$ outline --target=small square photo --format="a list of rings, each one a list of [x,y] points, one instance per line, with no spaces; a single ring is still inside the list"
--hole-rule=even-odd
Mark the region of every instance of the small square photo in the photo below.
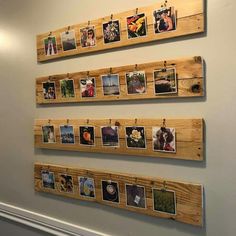
[[[143,71],[138,71],[134,72],[126,73],[126,77],[127,89],[128,94],[141,94],[146,93],[146,83],[145,72]]]
[[[75,97],[74,84],[74,80],[72,79],[63,79],[65,80],[60,80],[61,96],[64,98],[73,98]]]
[[[69,193],[73,193],[73,181],[72,176],[65,174],[59,174],[59,183],[60,191],[63,192]]]
[[[50,172],[46,170],[42,170],[41,174],[42,178],[42,185],[44,188],[55,189],[55,184],[54,173],[52,172]]]
[[[156,9],[153,13],[154,19],[154,30],[156,34],[159,33],[161,33],[171,31],[176,29],[176,18],[175,14],[174,7],[170,7],[168,8],[164,8],[157,10]]]
[[[111,21],[104,23],[103,24],[103,31],[104,43],[106,44],[120,41],[121,40],[120,31],[120,25],[119,20],[113,20],[115,21]]]
[[[96,42],[95,27],[93,26],[90,26],[80,29],[81,39],[81,45],[83,48],[96,46]]]
[[[156,95],[177,93],[177,85],[176,72],[175,68],[162,68],[164,69],[156,70],[154,72],[154,77],[155,93]]]
[[[92,198],[95,198],[95,187],[94,180],[93,178],[83,177],[78,177],[79,185],[80,196]]]
[[[42,83],[43,87],[43,91],[44,99],[56,99],[55,86],[55,82],[46,82]]]
[[[127,206],[135,207],[140,208],[146,208],[145,188],[146,187],[136,185],[128,184],[125,185],[126,191],[126,198]]]
[[[57,54],[57,50],[56,37],[52,36],[47,37],[49,38],[44,39],[44,47],[46,56],[50,56],[55,55]]]
[[[71,31],[68,31],[61,33],[61,38],[63,51],[67,51],[76,49],[76,44],[75,31],[73,30],[69,30]]]
[[[176,143],[175,136],[175,130],[174,128],[160,127],[153,127],[152,129],[153,141],[153,145],[154,151],[164,152],[168,152],[175,153],[176,151],[176,146],[175,141]]]
[[[75,143],[74,130],[73,126],[69,125],[64,125],[60,126],[60,131],[61,143],[64,144],[73,144]]]
[[[90,78],[85,78],[80,80],[80,87],[81,97],[84,98],[92,98],[96,96],[95,90],[96,92],[95,78],[93,77],[88,77]]]
[[[125,128],[126,134],[126,140],[127,146],[128,148],[132,148],[145,149],[146,147],[145,129],[144,127],[127,127]]]
[[[115,203],[119,203],[119,187],[117,182],[106,180],[102,180],[102,199],[105,201],[113,202]]]
[[[90,126],[81,126],[79,127],[80,135],[80,143],[81,145],[85,145],[90,146],[95,145],[95,134],[94,127]]]
[[[104,96],[115,95],[120,95],[120,88],[119,79],[119,75],[115,74],[107,74],[109,75],[105,75],[101,76],[102,80],[103,92]]]
[[[140,14],[138,14],[133,16],[127,17],[127,21],[128,37],[129,39],[134,38],[145,36],[147,35],[146,21],[146,17],[144,13]]]
[[[54,130],[54,126],[50,125],[45,125],[47,126],[42,126],[42,133],[43,143],[55,143],[56,141]]]
[[[102,143],[103,146],[110,147],[119,147],[119,141],[118,126],[103,126],[102,128],[101,126]]]
[[[166,213],[174,215],[176,215],[176,199],[175,192],[173,191],[157,189],[153,189],[153,198],[154,210],[159,212]]]

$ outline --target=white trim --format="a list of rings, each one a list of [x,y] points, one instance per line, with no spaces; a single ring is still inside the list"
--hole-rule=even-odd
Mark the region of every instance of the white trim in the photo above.
[[[0,216],[19,223],[22,224],[26,225],[39,230],[59,236],[109,236],[109,235],[94,231],[80,226],[76,225],[54,218],[34,212],[21,208],[11,205],[0,202]]]

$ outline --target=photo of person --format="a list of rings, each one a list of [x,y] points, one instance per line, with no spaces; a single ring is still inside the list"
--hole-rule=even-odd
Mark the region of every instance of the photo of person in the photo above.
[[[113,202],[115,203],[119,203],[119,187],[117,182],[106,180],[102,180],[102,199],[105,201]]]
[[[153,201],[154,211],[163,212],[161,213],[166,213],[174,215],[176,214],[176,199],[175,192],[173,191],[158,189],[153,188],[152,190],[153,192]]]
[[[78,177],[79,186],[79,190],[80,196],[85,197],[95,198],[95,187],[94,180],[93,178],[83,177]]]
[[[157,95],[168,94],[177,93],[177,87],[176,72],[175,68],[164,68],[166,69],[155,70],[154,72],[154,76],[155,94]]]
[[[146,36],[147,34],[146,21],[146,17],[144,13],[140,14],[138,14],[133,16],[127,17],[127,25],[128,35],[128,39],[140,37]]]
[[[125,128],[126,134],[126,143],[128,148],[132,148],[145,149],[146,147],[145,129],[144,127],[127,127]]]
[[[42,126],[42,133],[43,143],[55,143],[56,141],[55,135],[54,132],[54,126],[50,125],[45,125],[47,126]]]
[[[61,143],[64,144],[73,144],[75,143],[74,130],[73,126],[69,125],[64,125],[60,126],[60,131]]]
[[[61,96],[64,98],[71,98],[75,97],[74,84],[74,80],[72,79],[63,79],[65,80],[60,80]]]
[[[50,56],[55,55],[57,54],[57,50],[56,37],[52,36],[47,37],[49,38],[44,39],[44,47],[46,56]]]
[[[102,143],[103,146],[110,147],[119,147],[119,141],[118,126],[103,126],[102,128],[101,126]]]
[[[95,145],[95,134],[94,127],[90,126],[81,126],[79,127],[80,137],[80,144],[83,145],[87,145],[92,146],[90,145]]]
[[[153,127],[152,129],[153,141],[153,145],[154,151],[165,152],[169,152],[174,153],[176,152],[175,141],[175,130],[174,128],[158,127]]]
[[[83,79],[80,80],[80,85],[81,97],[84,98],[95,97],[96,95],[95,91],[96,87],[95,82],[95,78],[91,77]]]
[[[96,45],[96,44],[95,27],[93,26],[90,26],[80,29],[81,37],[81,47],[85,48],[88,47],[92,47]]]
[[[55,82],[46,82],[42,83],[43,87],[43,91],[44,99],[56,99],[55,88]]]
[[[67,51],[76,49],[77,48],[76,44],[75,31],[73,30],[69,30],[71,31],[68,31],[61,33],[61,37],[62,47],[63,51]]]
[[[105,23],[103,23],[103,33],[104,43],[106,44],[120,41],[121,40],[120,31],[120,24],[119,20],[110,21]]]
[[[138,71],[134,72],[126,73],[126,78],[127,90],[128,94],[142,94],[146,92],[146,83],[145,72],[143,71]]]
[[[171,31],[176,29],[176,18],[175,14],[174,7],[169,7],[171,8],[164,8],[157,10],[156,9],[153,13],[154,19],[154,29],[155,33],[159,33]]]
[[[115,95],[120,95],[120,88],[119,79],[119,75],[115,74],[107,74],[109,75],[105,75],[101,76],[102,79],[102,83],[103,91],[104,96]]]
[[[55,189],[55,184],[54,173],[52,172],[46,171],[48,170],[43,170],[41,171],[42,181],[42,185],[44,188]]]
[[[126,194],[126,202],[127,206],[142,208],[146,208],[145,187],[136,185],[129,184],[125,184]]]
[[[63,192],[69,193],[73,193],[73,181],[72,176],[65,174],[59,174],[59,181],[60,191]]]

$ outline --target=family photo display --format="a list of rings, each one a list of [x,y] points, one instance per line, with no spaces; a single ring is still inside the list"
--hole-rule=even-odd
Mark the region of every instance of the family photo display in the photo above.
[[[97,94],[96,87],[96,77],[87,77],[79,79],[78,86],[73,79],[67,78],[60,80],[60,95],[55,93],[57,90],[55,81],[42,82],[43,98],[46,100],[55,100],[59,97],[66,99],[76,98],[76,93],[75,88],[79,87],[79,93],[81,99],[89,99],[96,98]],[[120,74],[106,74],[100,76],[102,88],[102,96],[106,97],[109,96],[119,96],[122,92],[128,95],[141,95],[147,93],[147,86],[146,75],[145,71],[139,71],[135,70],[135,71],[125,73],[125,82],[126,90],[121,91],[120,78]],[[155,96],[162,95],[170,95],[178,93],[177,79],[175,67],[164,67],[164,68],[153,71],[153,92]]]
[[[153,11],[153,20],[154,34],[159,34],[171,31],[176,30],[176,15],[174,7],[163,7]],[[148,36],[148,26],[147,17],[145,13],[138,13],[137,11],[135,15],[127,16],[125,20],[127,32],[127,39],[133,39]],[[113,19],[113,14],[110,21],[102,23],[103,44],[105,45],[122,41],[121,40],[121,22],[117,19]],[[82,49],[97,46],[96,28],[97,27],[89,23],[87,26],[78,30],[79,36],[80,45]],[[60,33],[60,41],[58,38],[62,45],[62,51],[65,52],[77,49],[77,44],[76,33],[75,29],[71,30],[69,26],[67,31]],[[50,33],[48,37],[43,40],[44,47],[44,51],[46,56],[52,56],[58,54],[58,49],[57,40],[56,36]]]
[[[84,176],[78,176],[78,187],[73,182],[73,177],[65,173],[57,173],[58,181],[58,185],[56,184],[55,179],[54,173],[47,170],[42,170],[41,173],[42,188],[72,194],[77,194],[76,191],[83,200],[96,199],[96,191],[101,191],[101,195],[102,201],[116,204],[120,204],[121,199],[120,190],[120,183],[116,181],[106,179],[102,179],[100,183],[101,188],[100,190],[96,189],[95,183],[95,179],[90,177]],[[175,191],[164,189],[152,188],[152,195],[153,211],[172,215],[176,215],[176,196]],[[124,183],[125,191],[125,197],[126,207],[137,208],[147,210],[146,194],[146,190],[145,186],[138,185],[134,184]]]
[[[150,137],[152,140],[152,150],[155,152],[159,152],[176,153],[176,135],[175,128],[165,127],[152,127],[152,137]],[[126,147],[128,149],[146,149],[147,145],[146,140],[147,140],[145,128],[144,126],[124,126]],[[119,126],[113,126],[110,125],[106,126],[101,126],[100,129],[101,136],[100,141],[102,147],[119,148],[120,146],[120,141],[119,130]],[[79,126],[79,135],[78,133],[79,140],[79,144],[85,146],[95,146],[95,139],[96,135],[94,126]],[[60,144],[75,144],[75,138],[74,127],[71,125],[68,124],[59,126],[60,136]],[[47,144],[51,144],[56,143],[56,138],[55,127],[52,125],[46,125],[42,127],[42,142]]]

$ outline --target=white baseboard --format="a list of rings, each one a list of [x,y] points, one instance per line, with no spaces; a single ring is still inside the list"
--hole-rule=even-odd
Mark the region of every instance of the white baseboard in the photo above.
[[[109,235],[94,231],[77,225],[71,224],[67,222],[40,214],[11,205],[0,202],[0,216],[19,223],[22,224],[32,227],[39,230],[59,236],[109,236]]]

